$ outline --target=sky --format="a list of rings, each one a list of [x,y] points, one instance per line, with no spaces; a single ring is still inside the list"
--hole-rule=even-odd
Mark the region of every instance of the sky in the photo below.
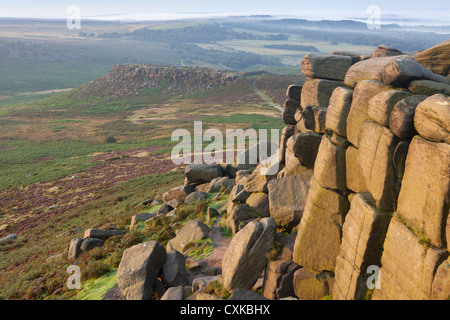
[[[370,14],[366,10],[371,6],[379,6],[381,13],[382,23],[402,21],[409,24],[450,24],[450,5],[448,1],[442,0],[429,0],[425,1],[411,0],[394,1],[390,0],[360,0],[334,1],[272,0],[169,0],[164,1],[144,0],[130,0],[126,1],[110,0],[17,0],[9,2],[5,0],[0,0],[0,17],[55,18],[67,18],[70,14],[66,11],[69,6],[74,5],[80,8],[82,18],[91,19],[98,19],[155,20],[169,20],[174,19],[207,16],[222,16],[260,14],[268,14],[280,17],[287,17],[304,18],[314,20],[326,19],[337,20],[343,19],[368,18]]]

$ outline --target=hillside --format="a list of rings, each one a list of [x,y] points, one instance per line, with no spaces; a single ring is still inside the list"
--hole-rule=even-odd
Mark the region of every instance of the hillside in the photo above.
[[[370,56],[335,51],[331,54],[311,53],[304,56],[298,76],[282,76],[258,72],[244,74],[187,67],[167,67],[151,65],[119,65],[106,75],[71,91],[45,100],[9,108],[3,121],[9,125],[0,131],[0,155],[5,177],[12,172],[38,180],[13,186],[4,185],[0,197],[2,204],[1,231],[0,251],[5,258],[0,264],[0,282],[6,284],[0,294],[4,299],[208,300],[444,300],[449,298],[449,221],[448,210],[450,154],[450,79],[448,75],[448,43],[442,43],[413,57],[393,48],[379,46]],[[175,166],[169,158],[172,148],[171,133],[178,128],[191,130],[194,120],[202,120],[204,129],[279,129],[279,151],[271,156],[260,155],[258,163],[194,164]],[[18,129],[36,133],[56,120],[60,126],[53,133],[42,131],[51,145],[12,135]],[[66,287],[67,268],[75,265],[81,270],[81,290]],[[39,171],[50,167],[59,174],[41,177]],[[115,139],[86,143],[86,138],[100,137]],[[17,161],[19,152],[24,150],[22,163]],[[40,118],[34,124],[29,114]],[[268,144],[260,143],[258,149],[266,148]]]

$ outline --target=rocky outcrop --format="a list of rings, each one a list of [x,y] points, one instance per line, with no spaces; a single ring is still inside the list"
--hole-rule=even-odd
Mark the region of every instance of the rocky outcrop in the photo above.
[[[327,58],[313,54],[306,56],[302,64],[303,73],[309,77],[301,91],[300,105],[295,113],[296,132],[287,139],[284,158],[290,173],[307,166],[313,173],[293,249],[293,261],[303,267],[297,278],[296,295],[301,299],[323,296],[332,292],[334,299],[365,299],[373,294],[374,299],[422,299],[445,298],[450,294],[446,280],[450,221],[449,215],[450,191],[449,98],[445,90],[449,84],[448,79],[426,68],[412,57],[391,48],[379,47],[368,60],[354,61],[343,78],[334,74],[342,69],[342,65],[336,61],[336,70],[327,71],[334,60],[333,56]],[[334,283],[332,290],[319,280],[317,275],[326,273]],[[374,280],[369,270],[381,269],[381,277]],[[290,199],[279,190],[278,203]],[[381,289],[369,287],[369,279],[374,283],[381,282]],[[292,159],[291,144],[296,160]],[[279,210],[275,210],[271,215],[275,217]]]
[[[154,285],[157,276],[166,259],[166,251],[162,245],[155,241],[151,241],[136,245],[126,250],[125,250],[117,272],[117,280],[120,290],[127,300],[149,300],[153,294]]]
[[[265,268],[267,261],[266,255],[270,248],[275,236],[276,225],[272,218],[264,218],[259,221],[255,221],[250,223],[243,229],[236,234],[232,240],[223,258],[222,271],[223,284],[228,291],[233,291],[237,289],[251,289]]]

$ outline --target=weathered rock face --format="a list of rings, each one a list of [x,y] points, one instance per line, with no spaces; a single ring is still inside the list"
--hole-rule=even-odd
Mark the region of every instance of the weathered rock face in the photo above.
[[[391,90],[387,91],[384,91],[374,96],[369,102],[368,106],[367,113],[370,119],[388,128],[391,113],[397,103],[401,100],[411,95],[411,93],[403,91],[397,90]]]
[[[422,95],[415,95],[403,99],[396,104],[393,109],[391,115],[389,122],[389,127],[392,132],[398,137],[403,140],[405,140],[413,137],[415,132],[414,127],[414,118],[415,110],[418,104],[427,98],[426,96]]]
[[[298,167],[314,170],[292,252],[286,256],[303,267],[294,278],[295,293],[301,299],[318,299],[332,292],[335,299],[364,299],[371,296],[372,291],[367,291],[373,270],[381,266],[381,290],[377,289],[373,292],[373,299],[443,299],[448,297],[448,263],[443,263],[449,256],[448,246],[450,242],[450,139],[449,78],[432,72],[410,57],[393,48],[379,47],[371,57],[353,57],[347,54],[339,54],[353,59],[344,78],[344,83],[329,79],[342,80],[332,73],[342,69],[336,62],[336,70],[329,71],[324,68],[335,58],[311,54],[302,62],[303,72],[308,78],[301,92],[301,107],[294,115],[296,132],[287,140],[284,159],[286,167],[272,183],[285,178]],[[335,276],[335,285],[333,290],[319,275]],[[279,192],[275,203],[290,199],[290,195]],[[272,187],[268,194],[270,202]],[[350,200],[352,204],[348,214]]]
[[[201,222],[197,220],[191,220],[184,225],[182,229],[178,232],[176,237],[168,242],[167,247],[167,251],[174,250],[183,253],[185,248],[189,243],[201,240],[208,237],[210,230],[208,226]]]
[[[426,95],[430,96],[436,94],[441,94],[450,95],[450,85],[445,83],[438,82],[429,80],[415,80],[410,82],[408,86],[408,90],[415,94]]]
[[[243,229],[234,236],[223,258],[222,271],[223,286],[230,292],[238,289],[251,289],[261,274],[267,262],[266,253],[269,251],[275,236],[276,225],[272,218],[264,218],[259,221],[255,221],[250,223]]]
[[[338,255],[341,242],[342,224],[343,218],[348,211],[349,207],[347,198],[333,191],[323,187],[313,178],[311,182],[310,190],[308,194],[304,211],[299,227],[294,247],[293,260],[300,265],[307,268],[318,271],[333,271],[335,267],[337,254]]]
[[[441,94],[437,94],[430,97],[418,104],[414,117],[414,127],[421,136],[428,140],[450,144],[450,98]]]
[[[295,115],[296,111],[301,108],[300,107],[300,102],[292,99],[287,99],[285,102],[282,113],[282,119],[285,124],[290,125],[294,125],[296,124]]]
[[[431,298],[433,279],[437,268],[444,260],[448,254],[444,251],[438,250],[420,243],[419,239],[405,226],[394,218],[390,223],[384,246],[383,255],[381,261],[382,267],[380,271],[380,275],[381,290],[374,290],[373,299],[406,300],[427,300]]]
[[[304,209],[311,179],[312,171],[309,170],[299,175],[287,176],[287,177],[275,179],[269,182],[268,186],[269,196],[270,215],[274,220],[278,227],[285,229],[289,231],[299,223]]]
[[[303,74],[308,77],[314,78],[318,78],[334,80],[344,80],[346,73],[353,63],[352,58],[348,56],[336,55],[332,55],[311,53],[306,55],[302,61],[301,65]]]
[[[424,66],[429,69],[435,73],[440,75],[447,76],[450,72],[450,40],[447,40],[433,47],[419,52],[414,55],[414,59]]]
[[[258,192],[260,193],[253,193],[248,197],[246,201],[247,205],[251,207],[257,214],[258,215],[262,217],[268,217],[270,216],[269,205],[269,199],[267,194],[262,192]]]
[[[166,251],[162,245],[155,241],[151,241],[136,245],[126,250],[125,250],[117,272],[117,280],[120,290],[127,300],[149,300],[153,294],[154,284],[157,276],[162,266],[166,259]]]
[[[338,87],[342,85],[342,82],[330,80],[320,79],[307,79],[303,86],[301,97],[301,106],[303,109],[308,106],[316,106],[326,108],[328,107],[329,102],[332,92]]]
[[[355,147],[359,147],[359,135],[364,121],[369,117],[367,113],[369,101],[375,96],[381,92],[390,90],[390,87],[387,86],[380,82],[371,80],[364,80],[359,82],[358,83],[354,91],[352,103],[348,116],[347,121],[347,138]],[[377,59],[383,59],[382,57]]]
[[[318,152],[316,161],[314,167],[314,175],[318,182],[325,187],[331,189],[345,191],[346,189],[346,163],[345,156],[346,150],[343,148],[331,142],[329,135],[323,135],[321,143]]]
[[[430,142],[418,136],[416,136],[410,145],[406,161],[406,166],[398,201],[398,205],[397,212],[416,230],[422,232],[428,237],[433,245],[441,248],[445,247],[445,227],[447,222],[449,198],[450,180],[450,145],[445,143]]]
[[[346,88],[342,87],[338,87],[332,93],[326,115],[326,128],[346,138],[347,130],[347,119],[350,109],[352,101],[353,94],[353,90]]]
[[[359,165],[358,156],[359,150],[351,146],[347,148],[346,155],[346,180],[348,189],[354,192],[359,193],[366,192],[367,188],[365,183],[365,179],[363,175],[362,170]]]
[[[289,85],[286,92],[286,96],[291,99],[296,101],[300,101],[302,86],[298,85]]]
[[[354,64],[349,69],[345,77],[344,82],[345,85],[353,89],[360,81],[368,80],[383,81],[382,73],[385,67],[395,59],[413,60],[413,58],[405,55],[400,56],[381,57],[364,60]]]
[[[393,155],[399,139],[388,129],[370,120],[366,120],[363,124],[361,131],[358,154],[358,163],[365,180],[365,186],[375,199],[377,208],[386,211],[393,211],[394,207],[395,195],[394,189],[396,178],[393,160]]]
[[[323,136],[315,132],[299,133],[296,138],[291,140],[293,143],[292,148],[297,158],[300,162],[301,166],[311,169],[313,169],[315,164],[320,144]]]
[[[347,215],[343,227],[343,236],[335,271],[335,282],[333,290],[333,298],[336,300],[346,300],[361,299],[367,288],[365,275],[368,267],[372,265],[380,265],[382,247],[391,217],[391,213],[379,211],[374,205],[374,201],[368,193],[366,194],[359,194],[353,198],[350,210]]]

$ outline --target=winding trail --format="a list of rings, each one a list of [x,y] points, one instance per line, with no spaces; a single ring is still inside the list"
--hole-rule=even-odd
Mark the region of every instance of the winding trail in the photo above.
[[[257,89],[256,85],[255,80],[251,80],[251,84],[252,88],[257,95],[270,106],[276,109],[281,112],[283,111],[283,109],[280,105],[273,102],[268,96],[258,89]]]

